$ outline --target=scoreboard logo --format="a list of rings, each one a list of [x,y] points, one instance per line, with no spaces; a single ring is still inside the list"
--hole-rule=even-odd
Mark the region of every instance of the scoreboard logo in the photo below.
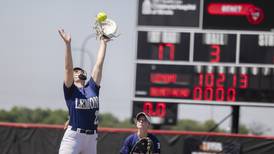
[[[163,0],[144,0],[142,4],[142,14],[145,15],[172,15],[176,14],[174,12],[178,10],[183,11],[195,11],[198,9],[196,5],[197,4],[183,4],[183,0],[175,0],[171,1]]]
[[[138,3],[138,25],[140,25],[145,26],[143,25],[152,26],[176,26],[195,27],[199,27],[200,5],[200,1],[198,0],[139,0]]]
[[[262,9],[252,4],[244,3],[238,3],[240,4],[232,3],[210,3],[207,8],[208,13],[212,15],[227,16],[246,16],[247,19],[250,24],[256,25],[262,23],[262,22],[264,18],[264,13]]]

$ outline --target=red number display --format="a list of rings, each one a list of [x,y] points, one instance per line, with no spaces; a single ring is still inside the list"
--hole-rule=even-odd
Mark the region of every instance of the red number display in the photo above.
[[[162,102],[161,103],[157,103],[153,104],[152,102],[145,102],[143,105],[143,112],[144,112],[149,115],[152,116],[165,117],[166,115],[166,104]]]
[[[205,100],[212,101],[210,100],[223,101],[232,101],[232,102],[236,101],[236,88],[244,89],[248,88],[248,86],[249,78],[247,74],[233,75],[231,85],[227,85],[225,89],[225,87],[224,82],[225,84],[227,79],[225,74],[223,73],[216,74],[216,75],[212,73],[207,73],[203,74],[202,73],[198,74],[198,79],[197,84],[198,85],[194,86],[192,94],[193,94],[193,99],[196,100]]]
[[[188,88],[177,88],[161,87],[150,87],[149,93],[150,91],[149,95],[153,97],[167,97],[184,98],[188,98],[190,96],[191,90]]]
[[[241,74],[240,77],[240,86],[239,87],[243,89],[249,88],[248,87],[248,75],[244,74]]]
[[[221,50],[220,49],[220,45],[211,45],[212,51],[210,52],[211,58],[210,62],[220,62],[220,56]]]
[[[151,73],[150,76],[150,82],[153,83],[164,83],[166,84],[171,83],[175,83],[177,80],[177,76],[176,74],[160,73]]]
[[[224,87],[224,83],[226,79],[225,74],[224,73],[220,73],[219,72],[218,77],[216,80],[216,86],[219,87]]]
[[[215,89],[217,90],[215,92],[216,100],[217,101],[223,101],[225,98],[225,91],[223,87],[219,87]]]
[[[205,86],[208,87],[213,87],[214,85],[214,77],[213,73],[207,73],[205,76]]]
[[[159,60],[163,60],[164,58],[164,52],[168,52],[169,54],[168,60],[174,60],[175,49],[175,45],[171,43],[163,43],[165,44],[160,44],[158,48],[158,58]]]

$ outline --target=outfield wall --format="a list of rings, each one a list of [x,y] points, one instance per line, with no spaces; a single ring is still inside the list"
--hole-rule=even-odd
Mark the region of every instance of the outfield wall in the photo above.
[[[154,130],[149,131],[156,135],[159,139],[161,143],[161,154],[212,154],[216,153],[229,154],[274,154],[274,137],[266,136],[242,135],[233,134],[215,133],[192,132],[176,131]],[[18,123],[0,123],[0,154],[57,154],[58,150],[64,131],[63,126],[61,125],[28,124]],[[123,140],[131,133],[135,132],[135,129],[99,128],[98,149],[98,154],[118,154]]]

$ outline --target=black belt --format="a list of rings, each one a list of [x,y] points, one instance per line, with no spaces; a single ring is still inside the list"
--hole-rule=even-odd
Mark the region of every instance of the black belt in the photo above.
[[[97,132],[97,130],[89,130],[78,128],[68,127],[69,129],[80,133],[86,134],[90,134],[90,135],[98,133]]]

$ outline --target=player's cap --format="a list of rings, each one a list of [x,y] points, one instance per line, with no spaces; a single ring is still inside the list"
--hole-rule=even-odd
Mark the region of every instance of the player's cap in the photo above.
[[[84,71],[82,68],[78,67],[74,67],[73,70],[74,71],[75,71],[79,70]]]
[[[150,124],[151,122],[151,117],[144,112],[139,112],[136,116],[136,120],[137,120],[142,116],[144,116]]]

